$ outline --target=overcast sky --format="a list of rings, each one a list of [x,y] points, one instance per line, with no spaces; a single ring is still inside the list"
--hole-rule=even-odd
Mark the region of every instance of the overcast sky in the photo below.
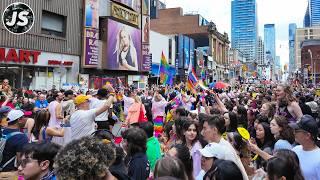
[[[288,38],[288,25],[291,23],[296,23],[298,27],[303,27],[303,20],[307,5],[307,0],[257,0],[258,12],[259,36],[263,37],[263,24],[274,23],[276,27],[276,54],[281,56],[281,64],[288,63],[289,59]],[[213,21],[217,26],[220,33],[228,32],[230,40],[231,32],[231,0],[162,0],[167,4],[167,8],[176,7],[181,7],[184,9],[184,13],[192,11],[202,15],[204,17],[209,21]]]

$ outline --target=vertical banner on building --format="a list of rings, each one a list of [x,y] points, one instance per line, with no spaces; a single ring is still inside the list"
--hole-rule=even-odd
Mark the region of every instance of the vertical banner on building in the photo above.
[[[85,27],[84,34],[84,48],[83,65],[89,67],[96,67],[98,64],[99,52],[98,41],[99,37],[99,33],[98,29],[86,28]]]
[[[99,4],[99,0],[85,0],[84,21],[84,39],[83,52],[84,52],[83,56],[82,65],[85,67],[97,67],[98,63],[99,51],[98,45],[99,33]]]
[[[146,72],[150,71],[150,68],[151,60],[149,50],[150,52],[150,45],[148,44],[143,44],[142,47],[142,53],[143,61],[140,65],[142,66],[139,68],[141,72],[142,71]]]
[[[184,69],[188,69],[190,61],[190,50],[189,37],[185,36],[184,37],[184,52],[183,50],[184,58]]]
[[[150,4],[150,0],[142,0],[142,14],[145,15],[149,15]]]
[[[184,61],[183,57],[184,51],[184,37],[183,35],[179,35],[178,38],[178,68],[183,68],[184,66]]]
[[[99,0],[85,0],[85,24],[84,22],[85,27],[88,27],[98,29],[99,27],[99,7],[98,9],[99,4]]]
[[[150,22],[150,17],[148,16],[142,16],[142,30],[143,34],[142,35],[143,39],[143,43],[149,43],[150,33],[150,25],[149,20]]]
[[[190,53],[190,63],[193,63],[193,67],[195,65],[194,60],[194,53],[195,47],[194,40],[190,38],[190,46],[189,47],[190,51],[189,49]]]

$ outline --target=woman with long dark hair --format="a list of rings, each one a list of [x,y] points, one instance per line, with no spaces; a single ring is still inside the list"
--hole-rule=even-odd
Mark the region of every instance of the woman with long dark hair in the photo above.
[[[225,122],[225,127],[226,125],[227,132],[235,132],[237,131],[238,123],[238,119],[237,114],[231,111],[232,112],[226,112],[223,114]]]
[[[196,177],[201,170],[201,155],[199,151],[199,149],[202,149],[201,143],[199,141],[200,135],[198,127],[198,123],[194,121],[190,120],[186,121],[185,121],[183,125],[183,135],[184,133],[183,144],[184,144],[188,147],[193,160],[193,176]]]
[[[146,147],[147,140],[147,136],[143,129],[137,128],[131,128],[126,130],[123,134],[123,147],[126,152],[129,159],[128,168],[128,176],[133,179],[138,180],[143,180],[149,178],[150,168],[146,153],[147,145]]]
[[[45,141],[51,141],[53,136],[62,137],[64,136],[64,128],[58,129],[52,127],[48,127],[48,124],[50,119],[50,115],[49,111],[45,110],[42,110],[38,112],[35,117],[35,124],[33,132],[34,135],[40,142]]]
[[[267,165],[267,171],[269,180],[274,180],[282,178],[282,179],[293,180],[304,180],[300,166],[298,157],[293,151],[285,149],[281,149],[277,151],[276,150],[275,157],[272,158],[268,160]]]
[[[177,158],[181,160],[181,161],[184,165],[188,178],[188,180],[194,180],[193,173],[193,164],[192,157],[190,154],[189,148],[185,145],[181,144],[176,144],[169,150],[167,154],[168,156]]]
[[[256,130],[256,136],[255,140],[258,147],[263,151],[269,154],[272,154],[274,143],[274,138],[271,132],[269,123],[264,122],[262,122],[258,124]],[[265,163],[261,157],[258,157],[257,161],[256,159],[257,168],[259,168],[266,165],[265,164]]]

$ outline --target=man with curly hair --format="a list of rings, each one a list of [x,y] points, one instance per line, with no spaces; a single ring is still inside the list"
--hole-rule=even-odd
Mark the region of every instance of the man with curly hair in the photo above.
[[[57,155],[54,164],[54,168],[56,172],[57,179],[62,180],[99,180],[112,179],[113,177],[108,169],[110,165],[111,165],[115,158],[115,150],[110,143],[102,141],[96,138],[90,137],[85,137],[73,141],[66,145]]]

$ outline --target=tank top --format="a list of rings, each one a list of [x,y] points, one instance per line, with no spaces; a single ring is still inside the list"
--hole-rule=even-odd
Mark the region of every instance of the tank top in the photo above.
[[[289,123],[296,122],[296,119],[292,116],[287,107],[286,105],[286,107],[278,108],[277,113],[277,115],[280,115],[286,117]]]
[[[41,133],[42,138],[42,142],[51,142],[52,138],[52,136],[48,136],[46,135],[46,131],[47,127],[44,127]]]
[[[49,122],[48,127],[55,127],[60,128],[61,121],[56,118],[56,116],[55,112],[56,108],[59,103],[56,101],[54,101],[50,103],[48,107],[49,112],[50,114],[50,118]]]

